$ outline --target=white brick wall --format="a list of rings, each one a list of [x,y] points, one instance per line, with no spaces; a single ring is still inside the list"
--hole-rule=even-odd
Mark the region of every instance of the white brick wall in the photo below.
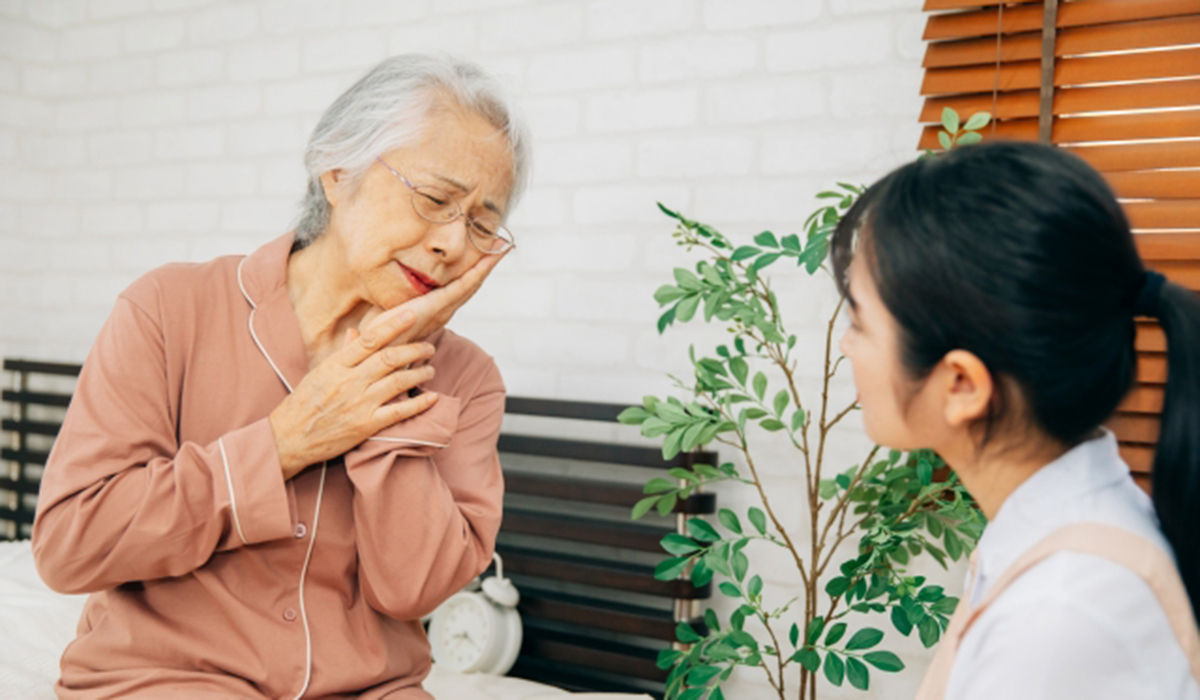
[[[670,390],[666,372],[683,372],[688,344],[703,348],[721,335],[693,324],[658,336],[652,291],[688,259],[669,239],[671,227],[653,204],[659,200],[745,238],[763,229],[793,232],[814,205],[813,194],[836,180],[867,181],[914,155],[923,22],[916,0],[0,0],[0,355],[82,360],[119,290],[148,269],[172,260],[196,260],[249,251],[286,230],[303,190],[302,149],[313,124],[329,103],[379,57],[408,51],[447,50],[476,59],[511,86],[534,128],[534,184],[511,222],[521,245],[454,322],[496,357],[513,394],[624,401]],[[834,303],[828,284],[782,270],[777,285],[801,339],[803,357],[819,357],[823,319]],[[910,698],[922,668],[922,652],[904,640],[910,671],[891,679],[875,673],[871,693],[832,692],[825,697]],[[785,493],[799,489],[794,466],[769,449],[764,465],[771,487]],[[830,450],[848,465],[861,456],[864,440],[856,424],[848,424]],[[757,673],[740,671],[725,695],[747,700],[771,697]],[[787,582],[787,564],[763,550],[754,562],[776,586]],[[783,519],[799,528],[801,510],[784,506]],[[749,505],[748,493],[729,492],[721,498]],[[810,389],[818,379],[814,367],[799,372]]]

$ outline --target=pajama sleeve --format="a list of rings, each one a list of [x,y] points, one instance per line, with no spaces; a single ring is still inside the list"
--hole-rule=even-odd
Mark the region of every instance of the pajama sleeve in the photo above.
[[[124,295],[118,301],[86,361],[61,430],[45,468],[33,531],[33,551],[39,573],[51,588],[68,593],[100,591],[128,582],[182,575],[201,567],[217,552],[291,536],[293,519],[271,429],[265,417],[225,434],[205,445],[177,440],[177,398],[167,380],[167,360],[161,324],[155,315]]]

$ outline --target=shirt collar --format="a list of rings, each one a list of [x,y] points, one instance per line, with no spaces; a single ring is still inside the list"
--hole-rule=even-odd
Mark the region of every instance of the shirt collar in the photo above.
[[[251,307],[248,331],[266,360],[290,393],[308,371],[308,356],[296,315],[287,290],[287,266],[294,239],[294,233],[290,232],[267,243],[242,260],[238,268],[238,283],[245,300]]]
[[[989,522],[978,545],[976,583],[971,597],[977,602],[985,593],[988,587],[1025,551],[1060,527],[1077,519],[1081,502],[1091,494],[1128,479],[1128,468],[1120,457],[1116,436],[1108,429],[1102,427],[1100,435],[1077,445],[1033,474],[1005,500],[996,516]]]

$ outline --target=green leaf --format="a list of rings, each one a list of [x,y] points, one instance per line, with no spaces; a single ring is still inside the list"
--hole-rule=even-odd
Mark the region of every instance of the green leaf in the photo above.
[[[976,131],[988,125],[991,119],[991,115],[987,112],[976,112],[969,118],[963,128],[967,131]]]
[[[827,679],[835,686],[840,687],[844,678],[845,668],[844,663],[839,656],[829,651],[826,656],[824,666],[824,672]]]
[[[899,672],[905,668],[904,663],[893,653],[889,651],[875,651],[864,654],[864,659],[869,663],[877,668],[886,672]]]
[[[942,131],[938,133],[938,139],[939,143],[944,150],[950,150],[952,147],[952,143],[950,135],[946,131]]]
[[[773,432],[779,431],[786,427],[781,421],[773,418],[768,418],[760,422],[760,426],[764,429]]]
[[[718,514],[718,519],[723,526],[739,535],[742,534],[742,526],[736,514],[731,510],[727,508],[721,508]]]
[[[747,555],[738,549],[731,557],[732,567],[735,578],[740,582],[744,579],[748,569],[749,563]]]
[[[828,594],[832,597],[836,597],[842,595],[849,589],[850,581],[847,577],[835,577],[828,582],[825,588],[827,594]]]
[[[810,622],[806,634],[806,644],[814,644],[820,636],[824,628],[825,622],[824,618],[820,617],[815,617]]]
[[[798,253],[801,251],[801,243],[798,235],[794,234],[790,234],[781,238],[781,244],[783,249]]]
[[[916,471],[918,479],[922,486],[928,486],[932,483],[933,467],[929,461],[923,459],[919,461]]]
[[[723,692],[720,687],[716,687],[708,697],[708,700],[726,700]],[[728,677],[723,674],[722,678],[724,679]]]
[[[675,219],[682,220],[681,215],[675,212],[668,208],[660,202],[656,202],[659,209],[665,214],[670,217]]]
[[[678,485],[674,482],[670,480],[662,478],[655,478],[648,481],[644,487],[643,492],[647,494],[660,493],[677,489]]]
[[[795,623],[793,623],[790,629],[789,634],[789,639],[792,646],[794,647],[797,645],[799,638],[799,626]]]
[[[760,576],[756,575],[752,577],[747,585],[747,591],[752,596],[756,596],[760,595],[763,587],[763,582]]]
[[[660,316],[657,322],[657,331],[661,334],[675,321],[675,309],[673,306]]]
[[[761,256],[756,259],[752,265],[755,270],[760,270],[772,264],[781,257],[781,254],[775,253],[770,253]]]
[[[801,409],[797,409],[792,415],[791,422],[791,430],[794,432],[803,427],[806,417],[805,411]]]
[[[927,617],[922,620],[918,626],[919,635],[922,643],[926,648],[931,648],[937,643],[941,635],[941,631],[936,619],[932,617]]]
[[[790,397],[787,390],[783,389],[778,392],[775,397],[773,403],[776,417],[781,417],[789,402]]]
[[[734,584],[728,581],[724,581],[719,584],[718,589],[724,594],[730,597],[739,598],[741,597],[741,590]]]
[[[759,400],[763,400],[767,386],[768,381],[766,375],[761,371],[757,372],[753,380],[753,388]]]
[[[721,538],[718,532],[707,522],[699,518],[692,518],[687,521],[687,529],[692,538],[698,541],[708,543],[720,541]]]
[[[941,122],[946,131],[952,134],[956,134],[960,126],[960,120],[956,111],[949,107],[944,107],[941,117]]]
[[[825,646],[831,646],[835,644],[843,637],[847,627],[846,623],[839,622],[832,626],[826,636],[825,641]]]
[[[908,616],[902,608],[897,605],[892,608],[891,613],[891,618],[893,625],[902,635],[907,636],[911,633],[913,626]]]
[[[748,512],[748,517],[751,522],[759,533],[765,535],[766,533],[766,515],[762,510],[756,507],[751,507]]]
[[[664,550],[673,555],[678,556],[685,556],[700,550],[700,546],[690,539],[682,535],[675,533],[669,533],[663,537],[660,543]]]
[[[730,258],[734,263],[757,255],[761,253],[760,249],[753,246],[739,246],[732,254]]]
[[[707,565],[704,558],[698,558],[691,572],[691,580],[694,585],[698,587],[702,587],[710,582],[713,576],[713,572]]]
[[[640,406],[633,406],[625,409],[618,415],[617,419],[621,424],[636,425],[641,424],[646,418],[650,417],[650,413]]]
[[[680,642],[689,643],[700,642],[701,638],[696,632],[687,622],[680,622],[676,628],[676,637]]]
[[[690,271],[684,268],[675,268],[673,272],[677,284],[684,289],[690,291],[699,291],[703,286],[699,278]]]
[[[660,306],[665,305],[686,295],[686,291],[675,286],[671,285],[663,285],[656,290],[653,296]]]
[[[698,293],[681,300],[676,306],[676,318],[681,322],[688,322],[693,318],[701,300],[701,297]]]
[[[821,657],[817,652],[811,649],[804,649],[794,654],[794,658],[806,668],[810,672],[814,673],[820,669],[821,663]]]
[[[850,651],[866,649],[876,646],[882,639],[884,635],[883,631],[873,628],[864,628],[855,633],[846,645],[846,649]]]
[[[678,428],[668,433],[665,439],[662,448],[663,460],[672,460],[681,450],[681,444],[683,435],[686,429],[684,428]]]
[[[944,597],[944,589],[939,586],[926,586],[920,590],[916,599],[922,602],[931,603],[939,600]]]
[[[763,231],[763,232],[754,237],[754,242],[760,246],[774,248],[778,248],[779,244],[774,234],[769,231]]]
[[[937,601],[930,606],[930,611],[948,616],[953,614],[956,610],[959,602],[958,598],[947,596]]]
[[[705,665],[693,667],[687,677],[687,682],[694,685],[701,686],[705,685],[721,671],[720,667]]]
[[[651,510],[658,501],[661,496],[649,496],[638,501],[632,510],[631,519],[638,520]]]
[[[962,146],[973,145],[979,143],[983,140],[983,136],[977,132],[968,132],[962,134],[955,142],[955,146]]]
[[[862,662],[857,659],[849,656],[846,660],[846,671],[847,679],[852,686],[860,690],[867,690],[869,687],[869,670]]]
[[[756,420],[768,415],[766,411],[755,407],[749,407],[745,409],[746,417],[751,420]]]
[[[665,517],[673,511],[677,503],[678,497],[678,492],[671,492],[659,497],[660,499],[656,506],[656,509],[660,516]]]
[[[827,500],[834,497],[838,493],[837,483],[832,479],[822,479],[819,484],[819,497],[823,500]]]
[[[668,581],[677,579],[689,561],[688,557],[666,558],[656,566],[654,576],[657,580]]]
[[[676,662],[686,655],[681,651],[668,648],[659,650],[656,665],[659,669],[665,670],[675,665]]]
[[[946,528],[944,540],[946,547],[946,551],[952,560],[956,561],[963,555],[963,546],[961,540],[955,532],[953,528]]]
[[[748,366],[745,360],[740,357],[734,357],[729,360],[729,368],[734,377],[740,385],[744,386],[748,375]]]

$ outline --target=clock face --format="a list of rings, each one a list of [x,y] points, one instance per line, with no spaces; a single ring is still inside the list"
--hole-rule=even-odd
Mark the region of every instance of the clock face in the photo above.
[[[457,594],[446,602],[434,617],[431,627],[431,632],[434,660],[452,670],[459,671],[475,671],[488,652],[493,635],[492,624],[493,617],[487,603],[479,599],[477,594]]]

